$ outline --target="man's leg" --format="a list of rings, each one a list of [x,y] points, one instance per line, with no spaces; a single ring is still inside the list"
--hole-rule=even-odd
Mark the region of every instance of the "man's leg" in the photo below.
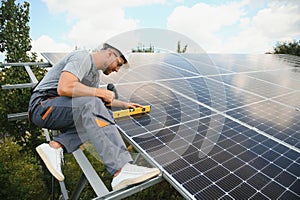
[[[35,124],[40,127],[47,128],[64,131],[70,131],[65,135],[67,136],[69,135],[72,146],[76,146],[77,148],[80,146],[81,142],[76,132],[73,121],[72,110],[71,106],[65,106],[69,103],[71,105],[70,99],[66,97],[58,97],[54,99],[49,99],[44,101],[36,102],[36,105],[33,105],[34,108],[33,113],[31,110],[31,121]],[[52,174],[56,178],[60,181],[64,181],[64,176],[61,170],[61,165],[63,157],[63,145],[55,141],[52,141],[47,144],[46,143],[39,145],[36,149],[38,153],[46,165],[48,169]],[[58,105],[62,105],[61,107]],[[65,104],[61,103],[64,102]]]
[[[107,169],[114,177],[111,184],[114,191],[128,186],[142,182],[156,176],[161,172],[156,168],[148,168],[129,164],[132,159],[116,127],[112,116],[99,98],[91,97],[80,97],[78,98],[73,98],[73,106],[81,109],[75,112],[74,111],[75,126],[80,138],[84,141],[87,139],[91,141],[102,158]]]
[[[32,120],[44,125],[41,127],[46,127],[54,129],[59,129],[64,133],[54,138],[56,141],[63,145],[67,152],[71,152],[77,149],[79,145],[87,140],[91,140],[102,159],[107,169],[113,176],[120,172],[120,174],[113,179],[112,186],[114,190],[141,182],[159,174],[159,169],[151,169],[143,167],[131,165],[127,162],[133,161],[114,123],[114,120],[100,99],[93,97],[80,97],[74,98],[59,97],[43,102],[41,107],[44,108],[36,114],[38,119]]]
[[[94,145],[97,151],[102,158],[107,169],[112,175],[127,163],[133,161],[117,129],[114,124],[114,120],[100,99],[93,97],[79,97],[75,98],[61,97],[56,97],[58,98],[51,99],[41,102],[39,106],[35,110],[31,118],[32,122],[41,127],[61,130],[62,134],[54,137],[54,141],[58,142],[63,145],[66,152],[70,153],[76,150],[85,141],[90,140]]]
[[[79,97],[77,98],[73,98],[73,107],[79,108],[74,114],[74,118],[78,120],[75,121],[75,126],[79,136],[83,142],[84,141],[88,140],[92,142],[100,156],[102,158],[107,170],[109,171],[111,175],[114,175],[118,169],[122,168],[124,165],[132,160],[131,156],[128,151],[120,134],[115,125],[114,119],[105,106],[101,99],[94,97]]]

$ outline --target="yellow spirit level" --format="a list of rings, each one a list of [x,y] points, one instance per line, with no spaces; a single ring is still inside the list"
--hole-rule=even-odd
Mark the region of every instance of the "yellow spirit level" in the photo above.
[[[145,106],[139,107],[123,110],[115,111],[114,110],[113,115],[115,119],[119,118],[133,115],[146,113],[150,112],[150,110],[151,106],[149,105]]]

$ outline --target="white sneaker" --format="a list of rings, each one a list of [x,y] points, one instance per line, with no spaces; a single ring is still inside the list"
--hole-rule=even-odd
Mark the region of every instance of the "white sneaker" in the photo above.
[[[35,148],[37,149],[36,150],[44,162],[46,166],[52,175],[59,181],[63,181],[64,179],[64,175],[63,175],[61,170],[61,166],[63,159],[63,150],[62,148],[56,149],[49,146],[51,145],[44,143]]]
[[[125,187],[139,183],[140,183],[156,176],[160,174],[160,170],[157,168],[149,168],[141,166],[134,165],[127,163],[121,170],[121,172],[114,178],[113,179],[111,185],[113,190],[118,190]]]

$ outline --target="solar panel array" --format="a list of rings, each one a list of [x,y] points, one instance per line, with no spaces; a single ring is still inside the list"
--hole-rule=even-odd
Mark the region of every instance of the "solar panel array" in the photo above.
[[[144,115],[117,120],[119,128],[145,155],[159,166],[163,172],[164,176],[185,198],[200,199],[300,199],[300,193],[300,58],[286,55],[224,55],[184,54],[133,54],[130,60],[130,70],[121,69],[119,73],[101,77],[102,84],[115,83],[120,98],[147,105],[151,104],[151,113]]]
[[[300,199],[300,193],[300,63],[300,58],[286,55],[214,55],[194,54],[133,54],[130,60],[131,66],[129,70],[122,69],[117,73],[107,76],[101,76],[101,82],[104,86],[108,83],[115,83],[118,91],[118,95],[121,99],[151,105],[151,112],[146,115],[120,119],[117,122],[120,129],[131,142],[144,153],[145,157],[156,163],[162,170],[165,178],[186,198],[197,199]],[[43,53],[48,62],[57,62],[64,54]]]

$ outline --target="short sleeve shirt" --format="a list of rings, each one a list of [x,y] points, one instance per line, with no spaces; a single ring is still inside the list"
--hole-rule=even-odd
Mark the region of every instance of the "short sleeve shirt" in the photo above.
[[[65,56],[63,59],[53,66],[39,84],[35,89],[35,91],[42,91],[50,89],[55,89],[58,87],[58,83],[61,73],[65,71],[69,72],[76,76],[81,83],[88,86],[93,87],[99,87],[99,73],[95,65],[92,55],[87,51],[74,51]]]

